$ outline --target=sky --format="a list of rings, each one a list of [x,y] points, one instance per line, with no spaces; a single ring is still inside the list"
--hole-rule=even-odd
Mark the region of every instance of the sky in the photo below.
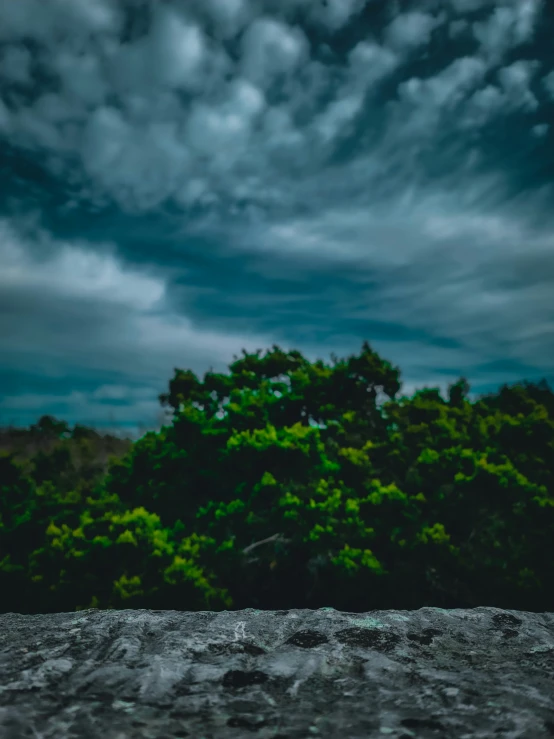
[[[0,424],[30,425],[44,413],[74,423],[135,433],[161,425],[159,394],[167,391],[174,368],[224,372],[241,350],[296,349],[312,360],[359,353],[364,341],[401,371],[402,395],[424,386],[442,389],[464,375],[474,395],[523,380],[554,382],[554,3],[531,0],[54,0],[14,0],[0,3]]]

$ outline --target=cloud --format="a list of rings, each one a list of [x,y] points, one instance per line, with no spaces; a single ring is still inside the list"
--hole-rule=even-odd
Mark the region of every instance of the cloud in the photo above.
[[[542,0],[518,0],[507,5],[497,5],[487,20],[473,22],[473,28],[474,36],[479,43],[483,54],[491,64],[499,63],[507,52],[530,41],[534,34],[543,5]]]
[[[90,54],[78,54],[72,53],[68,50],[62,49],[53,59],[52,65],[59,75],[60,80],[67,95],[88,106],[102,105],[106,99],[109,89],[98,58]]]
[[[101,185],[112,191],[123,207],[128,203],[139,208],[154,207],[173,194],[185,177],[190,155],[180,140],[176,122],[148,121],[141,126],[134,125],[115,108],[103,107],[96,110],[87,123],[82,140],[82,157],[84,166],[88,174]]]
[[[202,12],[215,24],[216,34],[221,38],[225,39],[230,38],[238,34],[244,27],[250,19],[252,15],[252,10],[247,0],[204,0],[199,5]]]
[[[130,381],[140,389],[129,392],[131,402],[125,413],[119,408],[118,416],[133,421],[142,420],[140,412],[148,410],[147,421],[158,408],[157,393],[163,391],[175,366],[192,365],[198,371],[208,363],[223,367],[243,346],[251,350],[268,344],[272,337],[251,332],[214,331],[197,328],[188,317],[172,312],[165,300],[166,286],[162,269],[137,270],[124,265],[107,244],[101,252],[85,243],[52,243],[48,233],[35,233],[33,241],[42,239],[44,248],[50,255],[41,258],[14,225],[5,220],[0,223],[0,254],[4,267],[0,276],[0,335],[5,353],[4,371],[27,367],[29,362],[55,374],[72,372],[77,376],[87,376],[91,373],[111,373],[124,386]],[[31,393],[18,394],[18,401],[5,397],[0,406],[0,412],[30,408],[42,412],[54,403],[62,404],[59,410],[83,417],[105,419],[105,407],[97,403],[114,396],[115,390],[95,388],[83,393],[66,389],[55,397],[44,395],[43,400]],[[17,315],[17,331],[13,330],[13,315]]]
[[[388,156],[393,140],[419,147],[418,138],[427,139],[438,127],[451,125],[444,119],[474,93],[468,114],[459,118],[472,127],[487,119],[484,110],[499,111],[507,105],[529,111],[535,104],[524,61],[506,69],[499,88],[482,86],[489,63],[476,55],[452,59],[432,74],[409,76],[405,53],[415,45],[428,46],[431,31],[438,30],[446,14],[435,16],[415,10],[394,17],[384,29],[380,44],[367,32],[347,49],[342,60],[321,61],[298,20],[313,22],[312,12],[296,0],[281,6],[280,14],[260,13],[251,4],[237,1],[226,7],[215,0],[206,5],[177,3],[152,5],[150,24],[124,42],[116,40],[123,23],[122,6],[105,1],[93,12],[78,4],[70,17],[59,23],[75,33],[75,44],[55,43],[55,26],[61,6],[54,2],[42,32],[30,21],[29,31],[43,44],[42,67],[59,80],[59,90],[40,94],[32,101],[0,106],[0,124],[15,145],[49,152],[48,165],[61,170],[77,158],[82,170],[73,169],[72,176],[82,180],[78,188],[98,198],[109,198],[128,211],[155,209],[170,200],[186,207],[235,207],[233,201],[249,199],[259,207],[271,207],[288,199],[288,185],[273,182],[273,172],[306,179],[314,167],[321,166],[363,122],[371,120],[370,131],[388,129],[382,156]],[[493,12],[486,23],[510,22],[517,40],[528,36],[534,3],[522,9],[502,5],[499,22]],[[213,38],[202,24],[209,21],[241,34],[234,53]],[[378,94],[396,78],[398,99],[379,109]],[[345,24],[361,10],[359,2],[341,5]],[[23,34],[22,17],[15,12],[9,21],[14,35]],[[330,5],[317,16],[326,23],[339,6]],[[80,33],[73,25],[81,17]]]
[[[544,88],[552,100],[554,100],[554,70],[546,75],[542,80]]]
[[[161,8],[155,16],[149,41],[149,69],[157,83],[171,88],[178,87],[186,88],[195,83],[197,74],[202,64],[206,51],[204,37],[199,27],[186,21],[176,13],[167,8]]]
[[[464,124],[473,128],[477,128],[482,126],[503,109],[506,103],[506,97],[499,88],[493,85],[489,85],[477,91],[469,98],[464,120]]]
[[[253,21],[246,31],[241,41],[242,55],[240,70],[245,78],[260,86],[269,86],[276,76],[291,74],[296,68],[308,56],[308,42],[303,32],[298,28],[291,28],[281,22],[271,18],[262,17]]]
[[[413,11],[399,15],[394,18],[385,30],[385,39],[388,45],[399,51],[410,50],[428,44],[433,30],[442,23],[442,18],[438,18],[421,12]]]
[[[547,96],[554,98],[551,61],[541,43],[549,31],[542,3],[529,0],[427,0],[406,5],[341,0],[307,3],[303,0],[175,0],[163,3],[83,2],[21,0],[0,6],[0,144],[4,163],[0,175],[1,340],[7,348],[0,386],[11,388],[3,407],[26,414],[51,407],[91,416],[116,406],[128,421],[149,407],[152,414],[174,366],[223,369],[239,349],[280,346],[300,349],[312,358],[358,351],[364,337],[402,370],[407,383],[446,383],[465,371],[477,386],[552,373],[552,159]]]
[[[54,43],[67,34],[73,34],[74,39],[96,33],[116,33],[121,26],[122,18],[117,4],[111,0],[96,0],[92,3],[87,0],[72,0],[71,4],[63,0],[50,0],[47,6],[40,0],[19,0],[15,3],[4,3],[0,8],[0,39],[11,41],[19,41],[25,38],[40,42]]]
[[[24,85],[28,85],[31,80],[31,56],[29,51],[22,46],[15,44],[7,46],[0,55],[0,75],[8,81]]]
[[[348,59],[349,65],[349,75],[346,81],[359,88],[366,89],[392,72],[399,63],[399,59],[395,52],[385,46],[381,46],[371,41],[360,41],[349,53]]]
[[[396,109],[397,128],[391,139],[411,141],[419,148],[419,141],[434,136],[441,126],[449,125],[445,121],[449,116],[457,125],[458,119],[452,115],[472,93],[478,89],[486,74],[486,64],[478,57],[462,57],[454,61],[434,76],[426,78],[414,77],[402,82],[398,88],[399,102]]]
[[[509,112],[530,113],[536,111],[539,106],[538,101],[530,88],[532,80],[539,66],[538,61],[520,60],[510,65],[500,68],[497,74],[499,86],[490,84],[478,90],[468,99],[466,108],[460,121],[463,126],[477,129],[489,123],[496,117],[500,115],[505,115]]]
[[[334,32],[338,31],[348,23],[355,19],[367,3],[367,0],[314,0],[310,5],[310,13],[308,17],[311,22],[323,26],[328,30]],[[295,4],[302,5],[302,0],[295,0]]]
[[[456,38],[462,35],[469,27],[469,22],[464,18],[451,21],[449,25],[449,34],[451,38]]]
[[[541,123],[543,124],[538,124],[532,127],[531,131],[536,137],[540,138],[546,135],[550,129],[550,125],[545,123]]]
[[[421,107],[438,108],[454,105],[485,78],[486,68],[483,62],[475,57],[464,57],[454,61],[437,75],[426,79],[412,78],[399,86],[399,95],[401,99]]]
[[[294,274],[315,274],[312,266],[316,258],[320,273],[336,274],[337,304],[329,306],[329,315],[340,315],[343,322],[365,319],[370,326],[377,317],[391,328],[401,325],[414,332],[427,330],[437,339],[448,336],[453,346],[421,350],[420,365],[446,368],[471,366],[479,356],[481,365],[494,364],[508,351],[513,361],[525,363],[532,355],[537,368],[547,371],[554,346],[554,311],[549,297],[554,277],[554,241],[551,233],[534,233],[531,225],[523,225],[518,213],[502,212],[495,216],[482,214],[477,203],[461,212],[460,203],[445,195],[435,197],[377,215],[364,208],[342,206],[286,224],[275,224],[271,230],[264,229],[265,262],[273,266],[277,257],[291,266]],[[405,358],[413,374],[417,362],[411,357],[407,335],[398,341],[378,339],[376,346],[395,361]],[[350,269],[350,292],[340,293],[338,277],[340,269]],[[242,243],[255,245],[260,236],[254,227],[252,234],[241,234]],[[363,289],[364,275],[368,275],[371,289]],[[521,253],[521,243],[527,245],[525,254]],[[231,244],[237,238],[230,232]],[[265,275],[273,274],[270,266]],[[542,316],[538,322],[532,316]]]
[[[201,29],[190,18],[163,4],[155,5],[149,33],[117,48],[110,62],[110,68],[123,94],[134,93],[148,96],[148,89],[154,89],[159,91],[176,89],[190,91],[197,89],[203,83],[205,71],[204,65],[207,61],[207,41]]]
[[[266,105],[263,96],[258,89],[244,80],[237,80],[229,89],[227,99],[220,106],[216,107],[200,103],[194,107],[187,123],[188,142],[191,150],[199,156],[210,156],[212,169],[226,171],[234,166],[243,154],[250,140],[253,126]]]
[[[519,60],[512,64],[499,70],[498,74],[501,85],[505,92],[508,99],[513,106],[529,111],[537,110],[538,106],[538,102],[536,98],[529,88],[532,78],[540,66],[539,61]]]
[[[350,52],[348,58],[348,66],[345,80],[340,92],[313,120],[310,127],[317,138],[324,146],[335,141],[338,136],[342,136],[348,131],[348,127],[362,111],[371,90],[394,71],[400,62],[396,53],[387,48],[372,42],[360,41]]]
[[[151,277],[124,271],[114,255],[109,253],[100,254],[81,244],[56,244],[52,257],[33,266],[29,264],[29,248],[21,241],[12,225],[5,220],[0,223],[0,238],[3,268],[0,278],[2,290],[33,293],[37,292],[44,296],[107,302],[134,310],[142,310],[154,307],[164,294],[163,283]],[[49,237],[43,233],[43,239]]]

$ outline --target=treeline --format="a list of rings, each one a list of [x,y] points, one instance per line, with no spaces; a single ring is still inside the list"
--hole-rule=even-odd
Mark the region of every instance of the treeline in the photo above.
[[[327,606],[349,611],[487,606],[534,611],[554,611],[554,394],[547,382],[516,384],[470,402],[468,384],[463,378],[449,387],[446,399],[435,388],[400,397],[400,372],[364,343],[359,355],[311,363],[297,351],[285,352],[278,347],[235,358],[227,373],[207,372],[201,381],[191,370],[177,370],[160,402],[173,410],[172,423],[133,442],[105,435],[46,416],[29,429],[0,432],[0,612],[43,613],[98,608],[142,608],[188,610],[317,608]]]

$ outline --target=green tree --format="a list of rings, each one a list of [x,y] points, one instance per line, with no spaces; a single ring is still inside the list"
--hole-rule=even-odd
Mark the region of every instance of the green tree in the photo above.
[[[234,359],[227,374],[208,371],[202,381],[189,370],[177,370],[160,402],[173,408],[172,423],[122,446],[83,427],[50,433],[49,447],[13,437],[18,451],[0,457],[0,574],[5,610],[57,611],[94,606],[104,608],[180,608],[184,609],[320,607],[328,605],[351,611],[375,608],[464,607],[487,605],[528,610],[554,610],[554,395],[546,383],[521,383],[471,401],[465,377],[449,386],[446,400],[435,387],[399,397],[399,371],[377,355],[365,341],[359,354],[340,360],[310,362],[297,351],[284,352],[278,346]],[[41,420],[42,436],[55,424]]]

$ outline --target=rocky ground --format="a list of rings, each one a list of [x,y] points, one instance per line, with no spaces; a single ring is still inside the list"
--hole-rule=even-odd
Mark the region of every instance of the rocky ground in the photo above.
[[[489,738],[537,739],[554,736],[554,613],[539,614],[480,607],[464,610],[425,608],[415,611],[375,611],[361,614],[324,610],[190,612],[135,610],[123,611],[99,610],[43,615],[0,614],[0,738],[67,739],[74,737],[110,739],[203,739],[257,737],[265,739],[305,739],[309,737],[338,737],[342,739],[392,738]]]

